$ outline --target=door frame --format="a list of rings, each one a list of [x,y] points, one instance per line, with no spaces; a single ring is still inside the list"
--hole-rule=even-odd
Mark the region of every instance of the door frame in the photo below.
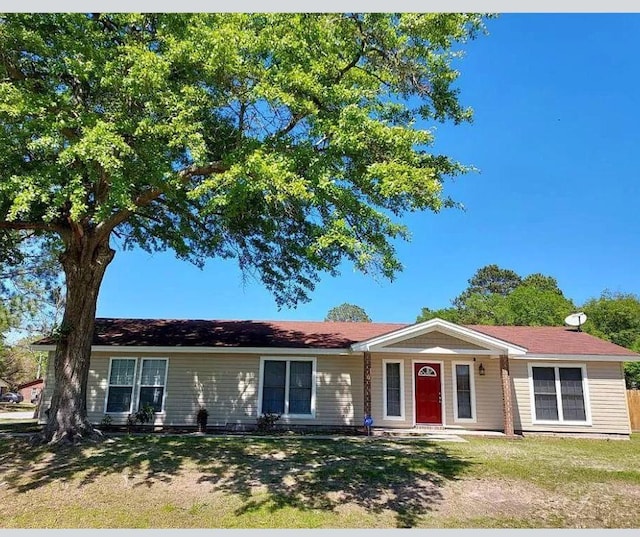
[[[418,359],[412,359],[412,368],[411,366],[412,375],[413,421],[413,426],[419,425],[416,422],[416,398],[415,363],[428,364],[432,363],[440,365],[441,413],[441,426],[446,426],[446,414],[444,380],[445,376],[444,365],[445,362],[440,360]]]

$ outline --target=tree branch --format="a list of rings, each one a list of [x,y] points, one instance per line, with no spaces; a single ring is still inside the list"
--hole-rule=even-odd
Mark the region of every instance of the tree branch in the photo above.
[[[179,171],[177,175],[181,182],[186,183],[190,178],[201,176],[224,173],[228,169],[219,161],[215,161],[203,166],[192,166]],[[113,229],[126,220],[135,213],[135,209],[122,209],[114,214],[109,218],[96,226],[96,235],[99,240],[105,238]],[[133,205],[137,208],[144,207],[156,199],[166,191],[161,187],[155,187],[142,193],[133,201]]]

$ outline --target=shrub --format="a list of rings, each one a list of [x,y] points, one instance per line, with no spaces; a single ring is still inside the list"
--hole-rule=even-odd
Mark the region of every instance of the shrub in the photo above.
[[[198,427],[199,432],[206,432],[207,423],[208,417],[208,412],[205,407],[201,407],[198,412],[196,417],[197,421]]]
[[[275,427],[275,423],[280,419],[281,415],[276,413],[265,413],[257,418],[257,427],[259,431],[266,432],[272,431]]]
[[[141,424],[148,423],[152,421],[155,413],[154,408],[149,404],[147,403],[135,413],[135,421],[141,423]]]
[[[113,421],[111,416],[109,415],[105,415],[102,419],[100,423],[100,425],[103,429],[107,429],[111,427]]]

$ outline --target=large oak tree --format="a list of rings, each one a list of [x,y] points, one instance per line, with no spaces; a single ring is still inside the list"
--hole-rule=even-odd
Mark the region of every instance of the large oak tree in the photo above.
[[[481,15],[452,14],[93,14],[1,14],[0,18],[0,230],[37,232],[42,237],[58,237],[62,244],[61,263],[66,281],[66,306],[55,353],[55,386],[44,437],[52,443],[94,434],[86,416],[85,392],[97,297],[104,274],[114,255],[109,239],[119,236],[125,248],[139,247],[149,251],[173,249],[177,256],[200,265],[210,256],[236,259],[241,269],[255,275],[274,293],[278,305],[292,305],[307,298],[321,272],[335,273],[345,257],[363,272],[377,271],[390,278],[401,266],[391,243],[408,232],[397,220],[405,211],[438,210],[454,203],[443,195],[443,180],[467,170],[462,164],[432,151],[433,133],[416,127],[415,120],[464,122],[472,113],[460,105],[454,84],[458,74],[453,64],[465,41],[484,28]]]

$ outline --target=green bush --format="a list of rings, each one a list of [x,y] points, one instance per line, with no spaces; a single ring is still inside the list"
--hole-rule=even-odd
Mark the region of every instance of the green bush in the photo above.
[[[257,418],[257,427],[259,431],[263,432],[267,432],[272,431],[275,427],[275,423],[280,419],[281,415],[276,413],[265,413]]]

